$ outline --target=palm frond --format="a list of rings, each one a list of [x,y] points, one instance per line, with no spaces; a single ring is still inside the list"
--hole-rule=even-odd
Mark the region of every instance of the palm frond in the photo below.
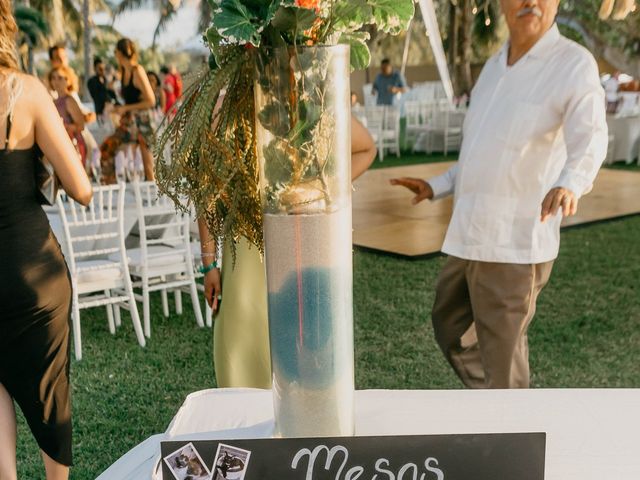
[[[201,0],[199,7],[199,20],[198,25],[199,31],[204,32],[208,28],[211,23],[212,19],[212,11],[211,6],[208,0]]]
[[[113,16],[114,18],[126,11],[133,10],[141,8],[144,4],[148,3],[147,0],[122,0],[113,11]]]
[[[49,32],[49,26],[43,14],[35,9],[24,5],[17,5],[14,11],[14,15],[19,28],[23,22],[29,22],[29,28],[35,28],[42,35],[47,35]]]
[[[104,11],[102,12],[112,13],[114,8],[113,2],[106,0],[90,0],[91,10],[94,12]]]
[[[152,49],[155,49],[159,35],[163,33],[167,28],[173,18],[175,17],[176,11],[172,4],[166,2],[161,8],[160,17],[157,25],[154,32],[152,43]]]
[[[206,69],[187,91],[182,105],[171,122],[163,126],[164,130],[156,146],[156,169],[158,182],[162,191],[179,203],[186,196],[195,208],[197,216],[205,220],[214,239],[223,236],[229,239],[245,237],[262,251],[262,219],[260,199],[258,188],[258,170],[255,143],[253,91],[253,67],[252,54],[244,49],[229,47],[220,58],[220,67],[214,71]],[[219,110],[215,113],[215,106],[224,88],[227,92]],[[165,148],[170,145],[170,162],[164,156]]]
[[[73,0],[62,0],[62,6],[64,14],[65,29],[68,34],[71,31],[77,42],[81,39],[83,30],[83,22],[82,11],[77,6]]]

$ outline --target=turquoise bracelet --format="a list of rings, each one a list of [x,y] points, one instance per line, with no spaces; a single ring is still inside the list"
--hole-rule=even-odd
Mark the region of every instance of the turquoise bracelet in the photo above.
[[[205,275],[210,271],[216,268],[218,268],[218,265],[216,261],[215,261],[205,266],[204,265],[199,268],[199,272]]]

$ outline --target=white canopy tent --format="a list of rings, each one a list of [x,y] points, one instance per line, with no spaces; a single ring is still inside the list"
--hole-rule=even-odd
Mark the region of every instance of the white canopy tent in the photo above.
[[[451,103],[453,100],[453,88],[449,72],[446,58],[439,29],[433,0],[417,0],[425,25],[426,34],[429,40],[444,89],[446,95]],[[403,57],[402,72],[404,73],[408,57],[408,49],[410,42],[411,28],[407,33]]]

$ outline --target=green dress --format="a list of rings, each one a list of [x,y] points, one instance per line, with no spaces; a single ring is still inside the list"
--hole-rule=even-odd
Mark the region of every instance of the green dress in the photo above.
[[[224,245],[222,275],[222,302],[214,324],[214,362],[216,378],[218,387],[238,387],[271,388],[271,366],[270,362],[266,278],[264,264],[257,248],[249,243],[246,239],[242,238],[236,244],[237,258],[234,266],[229,242],[225,241]]]

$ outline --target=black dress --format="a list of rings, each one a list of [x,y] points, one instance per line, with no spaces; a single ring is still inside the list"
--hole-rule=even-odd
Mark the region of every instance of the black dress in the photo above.
[[[71,414],[69,372],[71,285],[69,273],[58,242],[51,232],[48,220],[37,200],[34,173],[37,147],[21,150],[8,150],[11,122],[7,119],[7,139],[4,149],[0,150],[0,382],[21,409],[40,448],[51,458],[63,465],[71,465]]]

